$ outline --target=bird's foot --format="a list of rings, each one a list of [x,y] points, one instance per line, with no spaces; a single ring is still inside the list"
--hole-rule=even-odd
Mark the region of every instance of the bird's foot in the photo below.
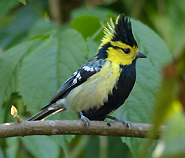
[[[106,116],[106,118],[108,118],[117,122],[121,122],[122,123],[126,126],[130,128],[128,129],[131,129],[131,125],[132,126],[130,121],[129,121],[122,119],[117,118],[112,116]]]
[[[78,113],[80,114],[80,117],[83,122],[84,122],[85,126],[87,126],[87,128],[90,124],[90,120],[86,117],[84,116],[82,112]]]
[[[132,126],[130,121],[122,119],[118,119],[118,117],[116,121],[119,122],[123,123],[125,126],[129,127],[129,129],[131,129],[131,125]]]

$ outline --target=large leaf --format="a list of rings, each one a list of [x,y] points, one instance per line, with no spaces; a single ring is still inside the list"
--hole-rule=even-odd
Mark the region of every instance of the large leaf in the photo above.
[[[75,136],[76,135],[58,135],[56,136],[52,136],[53,140],[55,140],[56,143],[61,147],[62,147],[64,153],[67,158],[68,156],[68,148],[69,144],[71,141]]]
[[[33,114],[39,111],[43,106],[47,105],[51,98],[56,92],[57,90],[68,77],[86,61],[87,52],[87,48],[86,44],[84,40],[80,34],[74,30],[66,30],[66,31],[58,35],[55,34],[48,39],[34,50],[30,55],[26,57],[23,61],[19,79],[20,94],[22,95],[24,103],[27,105],[27,110]]]
[[[132,20],[132,23],[134,35],[139,46],[140,51],[146,54],[149,57],[145,59],[138,59],[136,66],[137,68],[137,74],[136,83],[129,97],[123,106],[116,112],[115,117],[122,118],[128,120],[132,122],[145,123],[151,123],[152,112],[155,104],[157,91],[158,92],[161,79],[160,71],[162,66],[171,60],[171,55],[168,49],[162,39],[150,29],[146,26],[138,21]],[[124,142],[128,145],[134,156],[138,155],[141,145],[144,141],[143,139],[131,138],[127,138],[123,137],[122,140]]]
[[[19,44],[27,38],[27,36],[26,36],[28,32],[34,23],[38,18],[38,14],[33,6],[31,4],[24,7],[23,7],[15,13],[14,12],[13,20],[7,25],[0,28],[0,35],[1,33],[0,40],[0,48],[4,50],[5,50],[14,46],[17,44]],[[8,2],[5,0],[4,0],[6,4]],[[1,3],[1,0],[0,2]],[[0,5],[1,7],[1,4]]]
[[[30,38],[32,38],[39,35],[47,34],[51,32],[51,30],[56,30],[57,28],[55,24],[50,21],[48,21],[38,18],[40,19],[35,20],[35,21],[31,26],[31,27],[28,32],[27,36],[28,40]]]
[[[0,17],[5,14],[19,3],[17,0],[7,0],[9,1],[5,0],[1,0],[0,3]]]
[[[97,30],[101,28],[100,20],[97,17],[93,16],[85,15],[80,17],[79,17],[73,20],[73,22],[71,24],[71,28],[75,29],[82,34],[84,38],[90,37],[94,35],[95,34]]]
[[[0,57],[0,82],[0,97],[0,109],[1,107],[3,102],[7,100],[10,97],[11,93],[16,92],[17,90],[17,75],[19,71],[21,62],[24,56],[30,52],[35,44],[37,44],[39,40],[34,40],[32,41],[26,42],[14,47],[3,53]]]
[[[87,39],[88,51],[89,52],[88,57],[91,58],[96,54],[98,50],[99,44],[94,41],[93,39],[88,37]]]
[[[6,154],[8,158],[16,158],[16,154],[19,149],[19,140],[18,142],[19,138],[17,137],[13,137],[15,138],[9,138],[5,141],[7,141]]]
[[[30,137],[26,137],[21,139],[23,143],[31,154],[33,154],[34,157],[43,158],[58,158],[59,156],[59,147],[57,145],[50,137],[46,136],[28,136]]]
[[[87,8],[78,8],[74,10],[73,11],[71,14],[71,18],[74,19],[81,16],[88,15],[94,16],[98,17],[101,21],[108,20],[107,17],[107,15],[111,13],[116,15],[117,14],[113,11],[109,9],[102,8],[98,7],[100,8],[89,8],[91,9]]]

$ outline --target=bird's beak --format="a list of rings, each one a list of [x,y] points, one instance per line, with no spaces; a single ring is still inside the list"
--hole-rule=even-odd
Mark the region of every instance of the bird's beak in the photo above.
[[[147,56],[143,53],[139,52],[136,54],[136,58],[147,58]]]

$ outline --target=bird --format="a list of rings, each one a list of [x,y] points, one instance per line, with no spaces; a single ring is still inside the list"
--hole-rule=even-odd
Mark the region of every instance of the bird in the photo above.
[[[107,118],[124,123],[126,126],[131,127],[131,123],[129,121],[111,116],[112,113],[122,106],[132,90],[135,83],[136,77],[136,60],[139,58],[146,58],[147,56],[143,53],[139,51],[137,43],[133,35],[132,31],[131,20],[123,14],[121,14],[114,20],[110,19],[110,23],[107,23],[108,27],[104,27],[104,35],[99,46],[97,53],[68,78],[64,84],[63,84],[52,98],[49,103],[49,104],[44,107],[35,115],[28,119],[28,121],[43,120],[47,117],[56,113],[66,110],[68,110],[72,113],[76,114],[83,121],[86,126],[90,126],[90,121],[103,121]]]

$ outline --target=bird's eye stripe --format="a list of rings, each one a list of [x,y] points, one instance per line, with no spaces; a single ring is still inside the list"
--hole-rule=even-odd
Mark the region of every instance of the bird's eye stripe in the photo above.
[[[122,49],[120,50],[125,51],[123,52],[127,54],[130,53],[130,49],[128,48],[124,49],[117,46],[111,46],[115,49]]]
[[[120,47],[116,46],[111,46],[115,49],[120,49]]]

